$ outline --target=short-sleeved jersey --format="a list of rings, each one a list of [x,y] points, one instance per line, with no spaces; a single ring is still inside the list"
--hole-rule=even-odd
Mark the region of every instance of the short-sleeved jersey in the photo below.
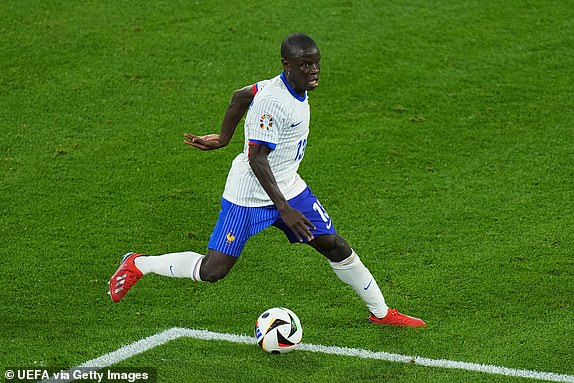
[[[297,172],[305,150],[309,131],[310,115],[307,93],[302,96],[298,95],[290,86],[283,73],[273,79],[261,81],[254,85],[255,97],[246,116],[244,128],[245,139],[243,152],[233,160],[224,191],[223,198],[237,205],[249,207],[269,206],[273,203],[255,176],[249,164],[249,145],[266,145],[272,150],[268,157],[271,170],[275,177],[279,188],[283,195],[288,200],[300,194],[307,186]]]

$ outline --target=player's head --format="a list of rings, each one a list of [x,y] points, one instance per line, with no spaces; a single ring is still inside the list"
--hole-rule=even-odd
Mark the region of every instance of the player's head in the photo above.
[[[297,93],[302,94],[306,91],[314,90],[318,85],[320,68],[320,52],[318,47],[314,41],[308,36],[302,33],[296,33],[286,37],[282,43],[281,48],[282,63],[284,68],[285,75],[290,84]]]

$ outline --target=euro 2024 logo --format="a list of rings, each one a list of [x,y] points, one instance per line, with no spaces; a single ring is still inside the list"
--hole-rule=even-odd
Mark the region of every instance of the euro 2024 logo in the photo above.
[[[271,130],[273,125],[273,117],[269,114],[264,114],[260,117],[259,124],[260,128],[263,129],[267,130]]]

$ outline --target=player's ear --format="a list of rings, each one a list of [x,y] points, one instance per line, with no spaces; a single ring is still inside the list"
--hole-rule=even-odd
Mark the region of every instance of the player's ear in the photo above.
[[[291,65],[289,61],[287,59],[283,58],[282,57],[281,61],[285,72],[289,72],[291,69]]]

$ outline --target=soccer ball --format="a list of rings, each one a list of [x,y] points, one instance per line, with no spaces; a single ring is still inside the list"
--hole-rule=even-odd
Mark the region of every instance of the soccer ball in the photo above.
[[[295,349],[297,345],[301,342],[302,336],[302,327],[299,319],[295,313],[288,309],[280,307],[276,307],[267,310],[260,315],[256,323],[255,330],[255,334],[257,339],[257,343],[261,348],[267,352],[274,354],[289,352]]]

